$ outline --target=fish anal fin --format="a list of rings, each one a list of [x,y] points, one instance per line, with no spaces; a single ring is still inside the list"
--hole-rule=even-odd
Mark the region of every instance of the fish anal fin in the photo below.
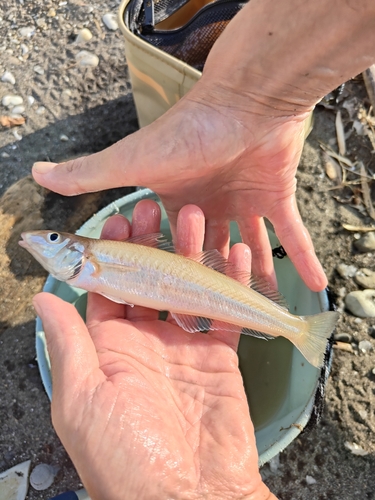
[[[167,240],[167,238],[161,233],[152,233],[148,234],[133,236],[123,241],[129,243],[137,244],[154,248],[174,253],[175,251],[173,243]]]
[[[171,312],[171,315],[178,325],[186,331],[190,333],[209,331],[211,327],[212,320],[208,318],[197,316],[182,314],[175,313]]]

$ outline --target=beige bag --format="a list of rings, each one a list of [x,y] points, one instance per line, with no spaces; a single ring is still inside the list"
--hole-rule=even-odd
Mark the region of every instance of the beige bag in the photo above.
[[[144,127],[154,121],[164,113],[191,89],[201,76],[201,72],[152,45],[134,34],[126,26],[124,20],[125,10],[131,0],[122,0],[119,10],[119,26],[125,38],[125,51],[132,85],[133,93],[140,127]],[[187,3],[194,7],[189,10],[185,8],[180,10],[186,13],[186,19],[178,18],[178,24],[181,25],[188,21],[200,6],[207,4],[207,0],[191,0]],[[306,121],[305,130],[305,137],[312,130],[312,113]],[[175,26],[165,26],[169,28]]]

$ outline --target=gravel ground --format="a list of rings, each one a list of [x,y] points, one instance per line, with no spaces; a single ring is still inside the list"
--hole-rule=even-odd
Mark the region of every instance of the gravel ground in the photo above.
[[[27,499],[46,499],[63,491],[80,488],[79,479],[51,426],[48,399],[43,390],[35,360],[34,341],[34,314],[30,299],[43,285],[45,275],[16,245],[22,228],[41,227],[48,222],[52,227],[74,230],[96,210],[124,192],[117,191],[68,199],[46,192],[27,178],[6,191],[16,182],[28,175],[34,161],[46,159],[56,161],[100,150],[137,129],[137,123],[124,55],[124,43],[119,30],[109,30],[102,21],[103,14],[117,11],[118,2],[72,0],[59,2],[4,0],[0,8],[0,79],[6,71],[11,73],[0,84],[0,100],[9,95],[22,97],[23,101],[15,111],[18,119],[25,118],[25,124],[15,128],[0,127],[0,196],[7,192],[0,201],[0,316],[0,471],[30,458],[34,468],[38,463],[46,463],[59,467],[52,487],[42,492],[29,488]],[[370,107],[360,80],[347,85],[338,102],[316,109],[314,129],[306,144],[298,175],[298,201],[304,220],[312,235],[319,256],[325,267],[342,312],[337,331],[351,351],[336,350],[331,376],[328,383],[325,410],[320,425],[302,434],[270,465],[263,466],[262,473],[270,487],[281,500],[333,499],[350,500],[356,498],[375,499],[375,368],[373,320],[358,318],[344,310],[342,299],[348,292],[361,289],[353,277],[342,277],[337,271],[338,263],[374,270],[372,253],[359,253],[353,245],[359,235],[343,230],[342,223],[363,226],[371,223],[364,207],[360,185],[356,184],[332,190],[337,181],[327,178],[327,159],[322,154],[320,143],[328,144],[336,152],[335,118],[337,109],[341,110],[347,136],[347,159],[363,161],[369,177],[375,170],[370,122],[368,135],[359,135],[361,128],[353,129],[362,105],[367,112]],[[76,56],[83,49],[98,57],[98,65],[94,67],[81,66]],[[76,37],[83,28],[89,29],[93,35],[91,40],[77,44]],[[344,443],[354,443],[368,454],[363,456],[353,454]],[[1,105],[0,116],[13,118],[12,109]],[[363,353],[357,346],[365,339],[372,349]],[[359,176],[349,171],[347,175],[350,182]]]

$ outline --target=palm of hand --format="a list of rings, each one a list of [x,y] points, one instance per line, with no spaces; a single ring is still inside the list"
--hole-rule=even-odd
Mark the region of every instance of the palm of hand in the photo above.
[[[267,498],[269,493],[259,476],[255,438],[236,354],[239,334],[216,331],[205,334],[189,334],[171,322],[158,320],[158,312],[140,307],[131,307],[115,303],[99,295],[89,293],[86,326],[72,306],[49,294],[45,294],[34,302],[42,318],[50,354],[53,384],[52,415],[54,426],[92,498],[103,500],[163,498],[196,498],[235,499],[253,495],[249,498]],[[196,253],[201,249],[204,236],[204,216],[196,206],[186,206],[180,213],[177,228],[177,245],[182,253]],[[155,202],[142,201],[134,209],[132,235],[158,231],[161,211]],[[121,216],[113,216],[103,229],[102,238],[122,239],[128,237],[131,231],[129,223]],[[244,270],[250,267],[250,256],[245,244],[232,247],[229,259]]]

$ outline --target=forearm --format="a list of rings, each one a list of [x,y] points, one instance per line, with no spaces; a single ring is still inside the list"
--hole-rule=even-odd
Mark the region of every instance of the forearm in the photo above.
[[[346,1],[329,0],[250,0],[240,13],[233,19],[214,46],[207,60],[202,81],[214,79],[220,85],[231,90],[235,89],[278,113],[298,113],[312,107],[327,93],[337,86],[365,69],[375,62],[375,2],[371,0]]]

